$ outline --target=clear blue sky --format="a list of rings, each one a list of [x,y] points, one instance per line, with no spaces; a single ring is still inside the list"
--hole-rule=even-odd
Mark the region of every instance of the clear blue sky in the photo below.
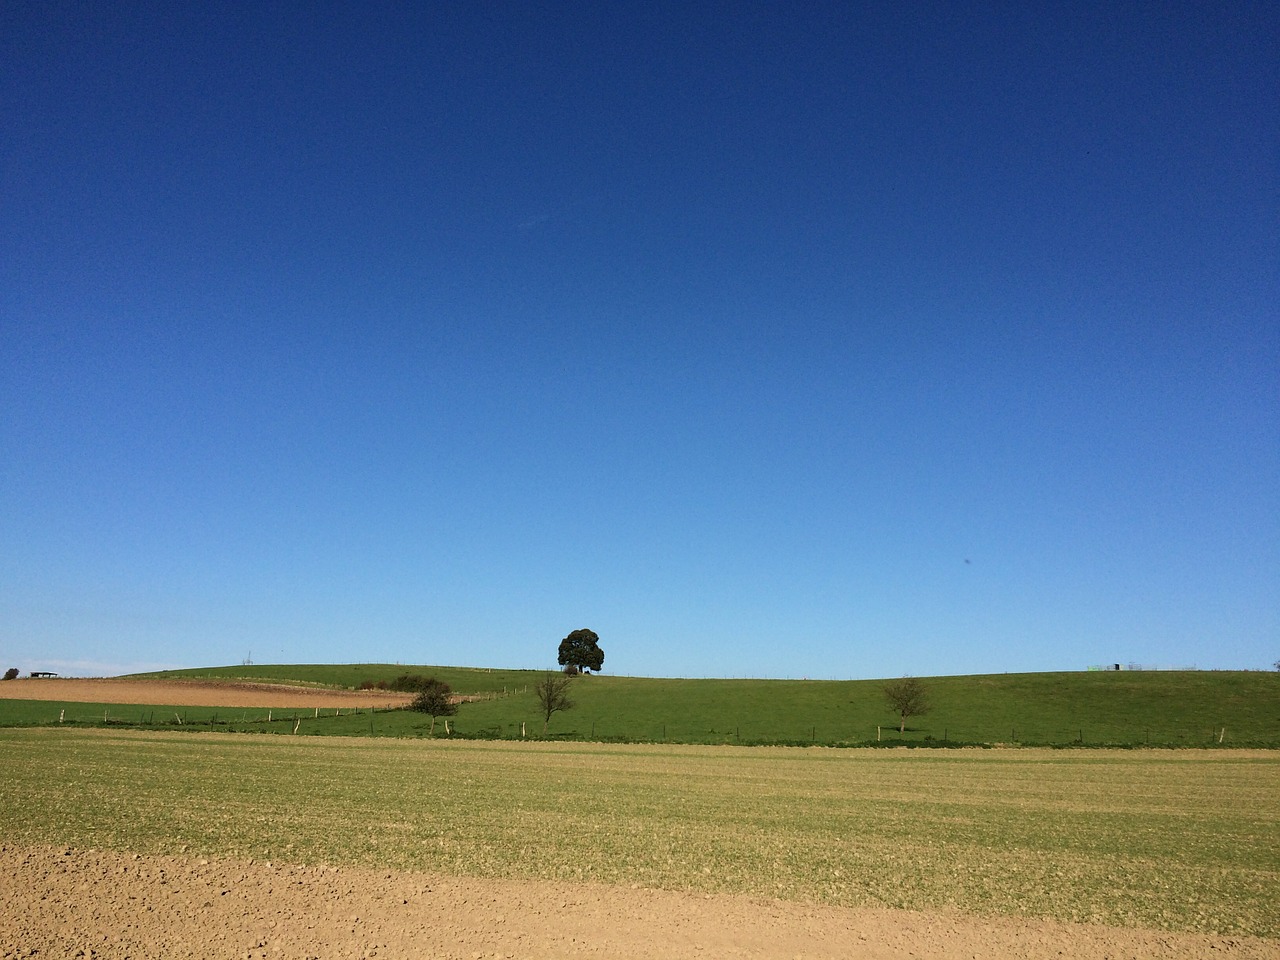
[[[1104,662],[1268,669],[1280,651],[1280,7],[1270,3],[981,4],[917,3],[222,4],[9,2],[0,11],[0,666],[86,674],[235,662],[387,662],[548,667],[569,630],[596,629],[611,673],[680,676],[868,677],[1073,669]]]

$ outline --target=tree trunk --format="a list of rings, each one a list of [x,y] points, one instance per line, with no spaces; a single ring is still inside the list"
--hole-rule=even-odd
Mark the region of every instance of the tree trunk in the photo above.
[[[900,734],[905,734],[905,723],[906,715],[904,714],[901,718],[900,730]]]

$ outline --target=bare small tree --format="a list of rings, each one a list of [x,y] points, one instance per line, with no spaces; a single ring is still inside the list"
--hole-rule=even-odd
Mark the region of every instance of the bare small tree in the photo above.
[[[429,678],[421,682],[419,691],[409,705],[410,709],[419,712],[429,714],[432,719],[429,735],[433,735],[436,718],[442,716],[453,716],[458,712],[458,706],[452,697],[449,685],[434,678]]]
[[[571,676],[567,675],[548,674],[534,685],[534,690],[544,717],[543,733],[545,737],[550,718],[555,712],[569,710],[575,705],[567,694],[573,681]]]
[[[905,724],[908,717],[921,715],[927,713],[929,708],[927,689],[921,681],[913,677],[904,677],[885,686],[884,695],[892,708],[900,717],[900,733],[905,733]]]

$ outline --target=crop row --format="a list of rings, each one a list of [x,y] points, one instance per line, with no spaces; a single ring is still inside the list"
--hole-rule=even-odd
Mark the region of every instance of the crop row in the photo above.
[[[535,880],[552,878],[699,891],[722,891],[833,903],[1028,915],[1162,928],[1280,936],[1274,893],[1280,884],[1280,761],[1272,753],[1240,751],[877,751],[286,737],[177,736],[159,732],[63,729],[0,730],[0,823],[8,840],[315,863],[348,864]]]

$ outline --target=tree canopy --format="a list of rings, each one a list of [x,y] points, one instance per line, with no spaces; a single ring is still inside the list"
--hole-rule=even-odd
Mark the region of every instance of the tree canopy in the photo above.
[[[561,666],[569,667],[584,671],[601,671],[605,656],[599,645],[599,637],[594,631],[584,628],[572,631],[559,645],[558,662]]]
[[[425,678],[418,687],[418,692],[408,707],[412,710],[432,716],[431,732],[433,734],[436,717],[456,715],[458,709],[457,703],[452,699],[450,686],[442,681],[434,678]]]
[[[886,699],[894,711],[900,718],[900,733],[905,732],[905,724],[908,717],[921,715],[928,712],[929,706],[926,686],[918,679],[913,677],[907,677],[890,683],[883,689]]]

